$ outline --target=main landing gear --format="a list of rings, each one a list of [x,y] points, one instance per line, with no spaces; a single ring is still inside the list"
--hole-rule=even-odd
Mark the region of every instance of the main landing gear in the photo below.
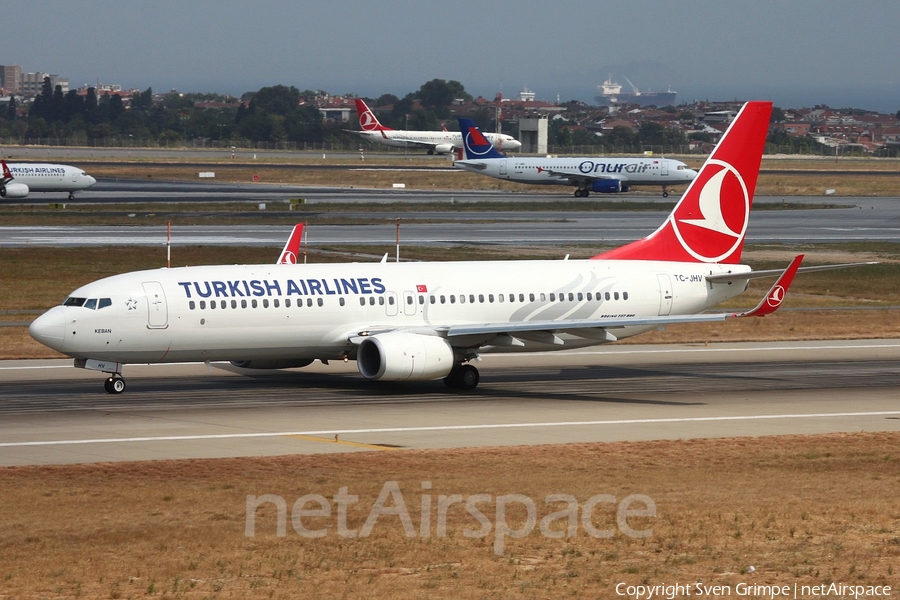
[[[575,190],[574,195],[577,198],[588,198],[590,193],[588,189],[580,189],[580,188]]]
[[[480,379],[480,374],[476,367],[470,364],[457,364],[450,373],[443,381],[448,388],[468,391],[476,388]]]
[[[666,185],[662,185],[663,191],[662,195],[665,199],[666,198],[669,196]]]
[[[75,198],[75,196],[73,192],[70,192],[68,195],[68,199],[69,201],[73,201]]]
[[[114,394],[121,394],[125,389],[125,380],[120,374],[114,374],[105,380],[104,384],[104,388],[107,393]]]

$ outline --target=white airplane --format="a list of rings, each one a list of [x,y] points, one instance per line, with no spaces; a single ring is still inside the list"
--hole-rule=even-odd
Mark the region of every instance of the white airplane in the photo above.
[[[662,158],[583,158],[565,157],[559,158],[521,157],[509,158],[497,151],[486,137],[470,119],[459,118],[460,130],[465,133],[463,144],[466,159],[454,161],[454,167],[496,178],[525,184],[566,185],[576,186],[574,197],[587,198],[591,192],[606,193],[626,192],[633,186],[662,186],[664,197],[668,197],[668,186],[690,183],[698,174],[681,161]]]
[[[8,163],[3,159],[2,163],[2,179],[0,179],[0,197],[7,199],[17,199],[27,197],[30,192],[69,192],[68,200],[74,199],[74,192],[89,188],[96,183],[96,179],[82,170],[72,166],[55,164],[17,163]]]
[[[427,149],[429,155],[451,153],[462,148],[462,135],[458,132],[449,132],[444,127],[442,131],[426,131],[396,130],[383,126],[362,99],[357,98],[356,103],[361,131],[351,130],[344,130],[355,134],[372,143],[380,143],[388,146]],[[484,135],[497,147],[506,150],[518,150],[522,143],[507,134],[486,133]]]
[[[75,358],[75,366],[109,373],[104,387],[112,394],[125,390],[122,368],[126,363],[167,363],[197,361],[230,361],[236,366],[250,369],[299,368],[317,360],[355,360],[363,378],[386,381],[443,379],[451,389],[472,389],[479,383],[479,372],[472,363],[481,353],[561,350],[609,343],[669,324],[721,321],[729,317],[763,316],[778,308],[803,256],[797,256],[785,270],[756,271],[740,263],[772,103],[751,101],[745,105],[663,225],[648,237],[585,260],[240,265],[200,266],[132,272],[105,278],[78,288],[62,303],[35,319],[29,333],[42,344]],[[779,276],[778,280],[755,309],[739,314],[704,314],[705,310],[743,292],[752,278]]]

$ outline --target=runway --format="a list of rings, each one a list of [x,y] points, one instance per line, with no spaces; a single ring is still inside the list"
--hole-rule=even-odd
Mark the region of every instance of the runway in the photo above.
[[[102,374],[74,369],[69,361],[0,361],[0,465],[55,464],[104,461],[245,456],[534,444],[900,430],[900,340],[833,341],[699,345],[630,345],[535,355],[486,355],[479,365],[483,382],[472,394],[447,391],[440,381],[387,384],[366,381],[356,373],[355,364],[314,365],[306,369],[241,376],[214,365],[130,365],[124,370],[129,389],[120,397],[102,392]]]
[[[423,246],[486,245],[521,245],[523,239],[532,245],[620,245],[648,235],[664,221],[669,211],[603,211],[603,202],[598,202],[596,211],[557,211],[549,201],[546,210],[457,212],[398,208],[396,213],[342,212],[334,215],[348,220],[359,219],[367,224],[313,225],[306,231],[309,247],[341,245],[377,245],[394,247],[396,231],[393,217],[402,217],[401,236],[402,244]],[[789,200],[796,204],[813,203],[846,206],[828,209],[756,210],[751,217],[747,237],[749,243],[836,243],[858,241],[900,242],[900,198],[845,198],[821,197]],[[120,245],[159,246],[166,241],[166,226],[10,226],[0,227],[0,248],[42,246],[65,247]],[[173,224],[173,247],[188,245],[235,245],[281,247],[290,232],[290,226],[260,225],[252,223],[257,213],[238,213],[247,222],[240,225],[181,226]],[[328,215],[326,203],[309,205],[295,215],[298,222],[313,216]],[[781,198],[762,197],[756,204],[781,204]],[[418,192],[417,196],[421,202],[441,195]]]

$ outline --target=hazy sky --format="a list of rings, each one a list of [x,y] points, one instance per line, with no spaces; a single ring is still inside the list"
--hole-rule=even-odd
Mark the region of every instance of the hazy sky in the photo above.
[[[514,95],[526,85],[542,100],[592,100],[598,84],[610,73],[623,85],[625,76],[643,90],[675,89],[679,100],[769,99],[784,107],[823,103],[895,112],[900,108],[900,0],[795,0],[713,1],[617,0],[495,1],[331,0],[327,2],[274,0],[65,0],[30,0],[25,4],[0,0],[6,19],[0,39],[0,64],[19,64],[24,71],[42,71],[68,77],[72,87],[99,81],[131,88],[239,94],[276,84],[369,96],[391,93],[402,96],[434,78],[459,80],[472,95]]]

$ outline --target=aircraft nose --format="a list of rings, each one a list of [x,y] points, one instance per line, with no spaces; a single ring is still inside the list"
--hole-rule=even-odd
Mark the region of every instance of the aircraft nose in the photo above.
[[[87,178],[87,179],[89,183],[88,185],[90,186],[94,185],[97,181],[93,176],[88,175]]]
[[[60,307],[54,307],[33,321],[29,327],[29,333],[36,340],[44,345],[56,350],[61,350],[64,341],[66,324],[64,310]]]

